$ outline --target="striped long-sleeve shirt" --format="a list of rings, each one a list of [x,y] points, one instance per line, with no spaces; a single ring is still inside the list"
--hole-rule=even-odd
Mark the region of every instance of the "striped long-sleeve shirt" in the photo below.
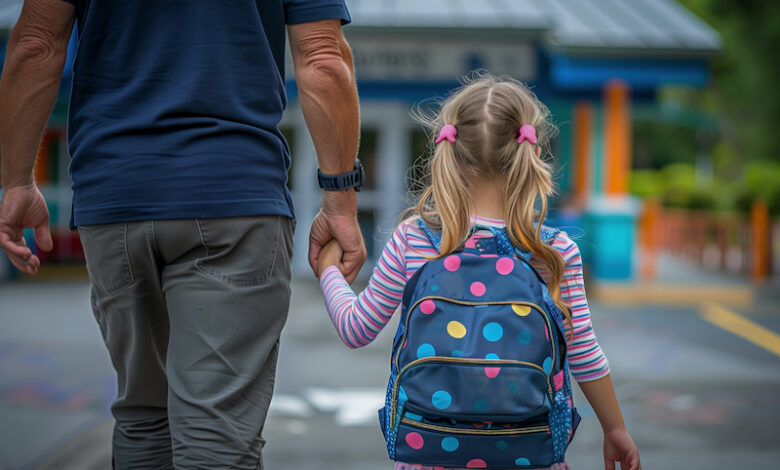
[[[414,222],[406,221],[399,224],[384,249],[365,290],[358,295],[354,293],[336,266],[327,267],[322,274],[320,281],[329,315],[341,339],[351,348],[358,348],[371,342],[387,323],[401,302],[405,284],[428,259],[438,253],[423,231]],[[565,269],[561,287],[561,298],[572,309],[572,337],[568,352],[568,360],[572,374],[577,381],[588,381],[600,378],[609,373],[608,362],[597,341],[593,328],[584,286],[581,256],[577,245],[563,232],[559,232],[551,244],[561,255],[565,263]],[[479,217],[472,217],[472,222],[497,227],[504,227],[504,221]],[[532,258],[531,262],[544,278],[549,281],[549,271],[541,260]]]

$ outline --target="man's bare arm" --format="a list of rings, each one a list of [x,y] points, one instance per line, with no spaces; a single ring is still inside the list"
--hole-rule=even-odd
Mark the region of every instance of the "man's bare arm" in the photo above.
[[[41,249],[48,251],[52,246],[48,223],[48,209],[33,180],[33,169],[39,143],[59,90],[60,78],[67,55],[67,47],[75,17],[73,5],[60,0],[26,0],[20,17],[9,39],[5,63],[0,81],[0,173],[2,189],[0,204],[0,245],[17,268],[33,274],[37,271],[40,261],[25,244],[22,234],[24,228],[35,228],[36,242]]]
[[[289,26],[289,36],[295,67],[295,73],[302,110],[316,150],[320,169],[327,174],[344,173],[353,169],[359,141],[359,107],[351,51],[342,33],[340,20],[333,19]],[[344,251],[342,260],[347,280],[352,282],[366,258],[365,246],[357,221],[356,195],[354,190],[339,191],[324,191],[322,209],[315,219],[310,234],[309,260],[313,270],[317,273],[317,261],[321,248],[333,238],[338,240]]]

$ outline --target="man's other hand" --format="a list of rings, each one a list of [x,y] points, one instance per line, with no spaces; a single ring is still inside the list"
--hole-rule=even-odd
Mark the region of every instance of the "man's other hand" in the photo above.
[[[53,247],[49,224],[49,213],[44,198],[36,186],[33,184],[25,186],[19,186],[4,190],[0,202],[0,246],[8,256],[13,264],[20,270],[30,274],[36,274],[40,265],[40,260],[26,244],[23,235],[24,228],[35,228],[35,241],[38,248],[44,251],[50,251]]]

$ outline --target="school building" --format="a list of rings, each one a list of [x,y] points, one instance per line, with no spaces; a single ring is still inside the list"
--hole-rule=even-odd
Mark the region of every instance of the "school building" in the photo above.
[[[412,163],[427,151],[427,138],[409,115],[414,105],[445,96],[469,72],[479,69],[512,76],[529,84],[550,109],[560,130],[553,146],[560,195],[550,223],[561,225],[577,239],[593,275],[600,279],[631,279],[635,271],[637,202],[627,194],[628,172],[631,167],[631,135],[637,109],[653,109],[659,89],[667,85],[702,87],[709,81],[709,60],[721,49],[720,37],[714,30],[674,0],[546,0],[542,2],[527,0],[346,0],[354,22],[344,29],[354,53],[362,117],[360,158],[366,167],[367,181],[359,196],[360,219],[370,253],[365,272],[370,273],[372,261],[378,256],[400,213],[409,204],[407,192]],[[308,226],[319,208],[320,192],[316,180],[316,156],[299,107],[290,61],[287,69],[289,107],[281,126],[291,146],[293,163],[290,178],[298,219],[296,273],[307,276]],[[68,78],[41,147],[35,174],[50,205],[59,252],[50,256],[65,260],[79,257],[78,245],[67,228],[70,204],[65,137],[65,114],[69,84]],[[16,0],[0,0],[0,21],[4,4],[21,4]],[[0,37],[8,30],[0,23]]]

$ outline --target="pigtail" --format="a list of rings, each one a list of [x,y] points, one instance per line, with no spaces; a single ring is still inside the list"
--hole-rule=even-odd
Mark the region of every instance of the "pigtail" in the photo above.
[[[468,236],[470,227],[469,204],[467,193],[468,184],[463,174],[455,163],[455,151],[454,147],[459,144],[445,141],[437,145],[433,156],[430,162],[431,185],[425,190],[418,206],[419,212],[425,222],[431,226],[440,228],[442,233],[440,252],[440,257],[454,251],[463,244]]]
[[[516,150],[510,161],[504,190],[505,208],[505,218],[510,238],[515,245],[525,248],[544,262],[548,268],[550,275],[548,286],[553,300],[563,313],[570,326],[572,319],[571,309],[562,301],[560,287],[564,276],[565,264],[557,250],[543,242],[541,238],[542,225],[547,215],[547,199],[554,191],[550,166],[536,155],[536,147],[526,142],[516,144]],[[540,200],[540,209],[537,215],[535,209],[535,201]],[[569,337],[571,337],[571,329],[569,329]]]

